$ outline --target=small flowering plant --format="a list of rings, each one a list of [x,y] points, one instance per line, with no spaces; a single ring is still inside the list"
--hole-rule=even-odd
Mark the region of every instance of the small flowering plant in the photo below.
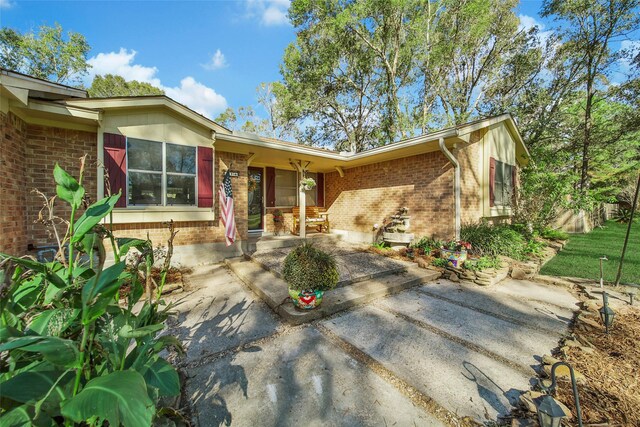
[[[461,240],[455,241],[457,240],[452,240],[443,244],[443,249],[447,249],[447,250],[459,252],[460,251],[466,251],[471,249],[472,245],[468,242]]]

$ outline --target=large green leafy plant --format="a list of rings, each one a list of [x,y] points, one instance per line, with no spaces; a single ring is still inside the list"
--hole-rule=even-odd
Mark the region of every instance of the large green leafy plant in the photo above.
[[[171,336],[157,336],[163,328],[170,307],[161,308],[160,291],[152,297],[147,277],[153,250],[149,241],[114,237],[109,228],[100,224],[110,214],[121,194],[111,195],[91,205],[79,216],[85,191],[82,185],[83,161],[78,181],[57,165],[54,170],[57,198],[72,206],[66,234],[59,241],[60,248],[68,248],[68,256],[61,249],[53,262],[42,262],[0,254],[0,413],[3,425],[15,426],[73,424],[103,425],[105,421],[112,426],[151,426],[160,397],[180,394],[179,378],[175,368],[158,354],[170,346],[180,349],[180,343]],[[111,243],[115,262],[106,269],[103,242],[106,236]],[[144,261],[128,267],[124,259],[132,248],[138,249],[138,258]],[[126,297],[121,297],[121,291],[126,283],[128,290]],[[142,299],[146,285],[149,298]]]

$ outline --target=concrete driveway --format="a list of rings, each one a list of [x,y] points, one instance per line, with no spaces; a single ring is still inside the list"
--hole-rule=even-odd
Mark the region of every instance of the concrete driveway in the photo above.
[[[169,331],[184,342],[187,354],[179,363],[187,371],[186,396],[190,402],[194,424],[202,426],[263,426],[458,425],[466,419],[482,423],[493,421],[509,413],[521,391],[528,390],[541,356],[550,352],[566,329],[577,302],[566,289],[524,281],[507,280],[491,288],[453,283],[442,279],[312,323],[294,327],[286,325],[256,296],[223,266],[199,267],[190,278],[189,291],[169,299],[179,302],[178,317],[170,322]]]

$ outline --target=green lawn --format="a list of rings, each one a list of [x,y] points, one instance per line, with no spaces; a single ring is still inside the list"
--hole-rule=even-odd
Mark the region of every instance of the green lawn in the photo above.
[[[616,275],[626,231],[628,224],[622,224],[612,221],[608,221],[603,228],[598,228],[587,234],[576,234],[571,236],[565,248],[542,268],[541,274],[548,275],[587,278],[599,282],[599,258],[604,255],[610,260],[603,262],[603,268],[605,281],[613,282]],[[632,227],[628,247],[626,252],[621,283],[627,283],[640,284],[640,224],[636,222]]]

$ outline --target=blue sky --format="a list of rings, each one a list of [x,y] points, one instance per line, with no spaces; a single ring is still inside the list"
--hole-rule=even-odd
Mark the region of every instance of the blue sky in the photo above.
[[[119,74],[126,78],[149,82],[162,87],[169,96],[212,118],[229,106],[235,107],[251,105],[258,110],[254,89],[261,83],[280,79],[279,68],[285,47],[295,39],[294,31],[286,16],[290,0],[201,1],[38,1],[0,0],[0,24],[24,32],[35,30],[42,24],[51,25],[58,21],[64,29],[82,33],[91,46],[89,61],[93,66],[87,85],[94,74]],[[530,0],[521,2],[518,11],[524,25],[542,24],[543,30],[551,26],[538,16],[542,1]]]

